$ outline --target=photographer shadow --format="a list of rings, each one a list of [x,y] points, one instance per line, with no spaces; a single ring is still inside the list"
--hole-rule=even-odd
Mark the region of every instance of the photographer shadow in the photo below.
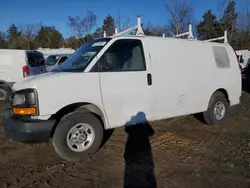
[[[154,135],[154,131],[151,126],[147,122],[146,116],[144,112],[140,112],[136,114],[138,115],[132,117],[131,120],[126,123],[125,130],[128,136],[127,138],[124,156],[125,162],[124,184],[124,188],[132,188],[136,187],[147,188],[157,188],[156,181],[154,170],[154,164],[149,137]]]

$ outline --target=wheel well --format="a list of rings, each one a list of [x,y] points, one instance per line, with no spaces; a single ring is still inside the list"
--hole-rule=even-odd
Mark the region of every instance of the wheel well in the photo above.
[[[61,118],[67,114],[68,114],[76,110],[82,110],[86,111],[86,110],[92,113],[101,121],[103,126],[106,127],[105,122],[105,118],[103,113],[96,105],[89,103],[73,103],[75,104],[71,104],[64,107],[58,111],[48,119],[55,119],[56,121],[55,125],[53,129],[52,134],[53,135],[55,129],[59,122]]]
[[[213,93],[218,92],[220,92],[224,94],[225,96],[225,97],[230,104],[230,102],[229,97],[227,91],[225,89],[221,88],[219,89],[218,89]]]
[[[0,81],[0,85],[8,85],[6,82],[2,81]]]
[[[11,86],[9,85],[10,84],[2,80],[0,80],[0,85],[5,85],[9,87],[11,90]]]

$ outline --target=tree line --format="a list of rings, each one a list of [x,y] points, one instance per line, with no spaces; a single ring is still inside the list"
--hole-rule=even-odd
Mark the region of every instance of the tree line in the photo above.
[[[250,11],[247,9],[243,11],[237,12],[235,8],[236,4],[235,0],[220,0],[220,10],[221,14],[216,16],[213,12],[213,10],[207,10],[199,22],[193,20],[193,5],[187,0],[172,0],[165,3],[166,12],[169,17],[169,22],[165,25],[154,25],[151,23],[143,23],[143,28],[146,35],[157,36],[162,36],[163,32],[167,36],[171,36],[185,32],[188,30],[188,24],[192,22],[194,33],[198,40],[205,40],[211,38],[220,37],[224,35],[224,31],[228,30],[228,40],[235,50],[242,49],[250,49]],[[83,17],[77,16],[75,17],[69,16],[66,24],[70,30],[70,34],[68,38],[64,38],[59,30],[52,26],[47,26],[36,24],[30,24],[19,26],[12,24],[9,27],[6,32],[0,31],[0,48],[21,49],[36,49],[40,47],[45,48],[52,48],[69,47],[76,49],[93,38],[97,38],[103,36],[103,31],[105,31],[107,36],[113,35],[116,27],[120,31],[131,27],[130,20],[122,20],[120,16],[115,17],[111,15],[107,15],[104,19],[101,27],[97,25],[97,15],[91,11],[87,11]]]

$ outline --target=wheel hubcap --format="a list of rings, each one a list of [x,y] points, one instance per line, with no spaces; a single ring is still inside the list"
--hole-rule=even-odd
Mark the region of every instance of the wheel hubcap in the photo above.
[[[86,150],[92,145],[95,138],[95,134],[93,129],[89,124],[83,123],[81,123],[76,125],[71,128],[67,135],[67,144],[70,149],[76,152],[81,152]]]
[[[224,118],[225,113],[226,109],[224,104],[222,102],[218,102],[215,104],[214,111],[214,116],[216,120],[220,120]]]
[[[6,90],[2,89],[0,89],[0,100],[5,100],[7,98],[7,94]]]

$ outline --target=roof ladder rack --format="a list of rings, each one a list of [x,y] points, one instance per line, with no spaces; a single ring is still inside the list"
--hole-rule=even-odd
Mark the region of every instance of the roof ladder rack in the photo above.
[[[117,28],[115,28],[115,34],[114,32],[113,37],[120,36],[124,35],[125,33],[130,32],[134,30],[136,30],[136,36],[145,36],[144,32],[141,25],[141,18],[139,14],[137,17],[137,25],[127,29],[120,32],[119,33]],[[188,40],[198,40],[195,38],[194,37],[192,29],[192,25],[193,24],[189,23],[189,28],[188,32],[186,32],[172,36],[175,38],[181,37],[184,36],[188,36]],[[209,42],[221,40],[224,40],[224,44],[228,44],[228,34],[226,30],[223,37],[214,38],[206,40],[203,41],[205,42]],[[106,37],[106,31],[103,31],[103,36]],[[166,37],[164,32],[162,35],[162,37]]]
[[[224,44],[228,44],[228,42],[227,31],[224,31],[224,35],[225,36],[216,38],[205,40],[203,41],[208,42],[209,42],[221,40],[224,40]]]
[[[145,36],[145,35],[141,26],[141,18],[139,14],[137,17],[137,25],[132,27],[120,32],[119,33],[117,28],[115,28],[115,34],[113,35],[114,37],[123,35],[128,32],[135,30],[137,30],[136,32],[136,36]],[[105,30],[104,33],[106,34]]]
[[[172,37],[176,37],[175,38],[184,36],[188,35],[188,39],[191,40],[195,39],[194,38],[192,30],[192,25],[193,24],[189,23],[189,31],[187,32],[175,35]]]

